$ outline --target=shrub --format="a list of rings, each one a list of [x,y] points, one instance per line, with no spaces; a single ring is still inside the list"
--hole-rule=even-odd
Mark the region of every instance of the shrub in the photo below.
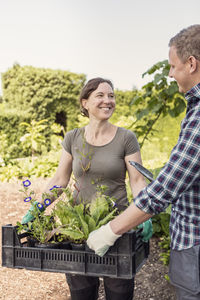
[[[23,113],[28,114],[33,119],[37,121],[44,119],[48,119],[50,123],[57,123],[63,126],[69,130],[73,128],[78,121],[76,116],[79,109],[79,104],[77,100],[81,89],[86,79],[84,74],[77,74],[66,71],[37,68],[30,66],[21,67],[20,65],[16,64],[6,72],[2,74],[2,79],[3,101],[7,106],[23,111]]]
[[[30,122],[30,115],[26,114],[23,113],[23,112],[16,109],[12,109],[7,110],[3,109],[0,109],[0,131],[1,135],[0,140],[1,144],[0,151],[0,155],[6,162],[13,158],[21,157],[25,156],[29,154],[29,151],[23,149],[20,139],[25,133],[25,128],[20,127],[19,124],[22,122]]]

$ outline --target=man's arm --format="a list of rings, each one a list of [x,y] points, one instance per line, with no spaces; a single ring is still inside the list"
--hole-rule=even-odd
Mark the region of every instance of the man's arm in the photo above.
[[[119,215],[113,220],[110,222],[110,226],[113,232],[114,233],[120,235],[121,235],[126,232],[140,224],[146,221],[153,216],[144,212],[138,208],[137,207],[133,202],[124,212]]]
[[[148,214],[145,213],[136,207],[134,203],[133,203],[122,213],[113,220],[107,224],[94,231],[90,234],[88,239],[87,242],[88,246],[95,251],[95,253],[99,255],[99,256],[103,256],[108,250],[122,234],[142,223],[152,217],[152,215]]]

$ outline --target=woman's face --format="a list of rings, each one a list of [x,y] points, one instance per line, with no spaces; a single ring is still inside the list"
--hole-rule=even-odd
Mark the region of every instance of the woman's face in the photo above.
[[[100,83],[97,89],[91,93],[88,99],[84,99],[82,100],[82,104],[85,109],[87,109],[89,116],[90,120],[92,118],[99,120],[105,120],[109,119],[112,115],[114,111],[115,107],[115,98],[114,93],[112,88],[108,83],[104,82],[105,83]]]

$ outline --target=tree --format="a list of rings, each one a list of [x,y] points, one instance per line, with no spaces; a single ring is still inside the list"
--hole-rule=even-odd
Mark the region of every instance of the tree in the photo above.
[[[177,83],[174,81],[169,81],[168,78],[169,69],[170,67],[167,60],[165,60],[154,65],[142,75],[144,76],[147,74],[154,75],[153,80],[143,86],[142,90],[133,98],[131,104],[134,108],[136,120],[131,126],[134,130],[140,142],[141,148],[146,140],[154,133],[154,127],[157,121],[162,117],[164,117],[169,114],[170,116],[174,118],[178,116],[185,110],[186,106],[185,100],[183,94],[179,93]]]
[[[45,144],[46,140],[43,134],[42,133],[47,126],[48,125],[43,123],[47,122],[47,120],[43,120],[39,121],[32,120],[30,124],[29,124],[25,122],[20,123],[20,126],[25,126],[26,128],[27,133],[23,136],[22,136],[20,140],[23,144],[25,148],[31,148],[32,157],[37,153],[41,153],[41,149]]]

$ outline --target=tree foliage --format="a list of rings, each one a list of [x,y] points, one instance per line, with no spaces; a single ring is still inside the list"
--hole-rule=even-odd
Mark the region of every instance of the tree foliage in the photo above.
[[[16,64],[6,72],[2,74],[2,80],[3,100],[9,107],[16,108],[31,116],[32,119],[38,121],[43,119],[47,119],[62,125],[66,128],[66,127],[71,130],[78,121],[76,115],[79,108],[78,96],[86,78],[84,74],[77,74],[66,71],[36,68],[29,66],[22,67],[18,64]]]
[[[23,128],[19,126],[20,122],[30,122],[30,116],[29,116],[22,111],[15,109],[4,109],[4,105],[0,105],[0,158],[3,157],[3,159],[7,162],[11,158],[21,157],[29,155],[29,151],[25,150],[26,149],[23,150],[21,146],[20,137],[24,135],[25,133],[25,128]]]
[[[141,147],[143,146],[145,140],[149,138],[154,132],[154,127],[156,123],[159,119],[168,115],[174,118],[178,116],[185,110],[186,106],[183,94],[179,93],[177,84],[174,80],[169,82],[168,77],[169,69],[170,67],[167,60],[165,60],[154,65],[142,75],[144,76],[147,74],[154,76],[153,80],[146,84],[142,89],[133,99],[131,103],[134,108],[136,120],[132,125],[136,134],[139,139]]]
[[[116,90],[115,92],[116,102],[116,112],[114,116],[113,119],[114,120],[115,120],[115,116],[116,115],[116,121],[117,121],[119,116],[129,117],[130,115],[134,114],[134,111],[130,110],[130,107],[132,102],[135,96],[136,97],[138,95],[138,91],[137,90],[127,91]]]
[[[32,158],[35,154],[40,153],[40,155],[42,151],[41,150],[42,146],[45,145],[46,140],[44,135],[42,134],[47,126],[47,124],[43,124],[47,122],[47,120],[42,120],[38,121],[32,120],[30,124],[26,122],[24,122],[20,123],[20,126],[24,126],[25,127],[27,132],[20,138],[20,140],[25,148],[27,148],[31,149]]]

